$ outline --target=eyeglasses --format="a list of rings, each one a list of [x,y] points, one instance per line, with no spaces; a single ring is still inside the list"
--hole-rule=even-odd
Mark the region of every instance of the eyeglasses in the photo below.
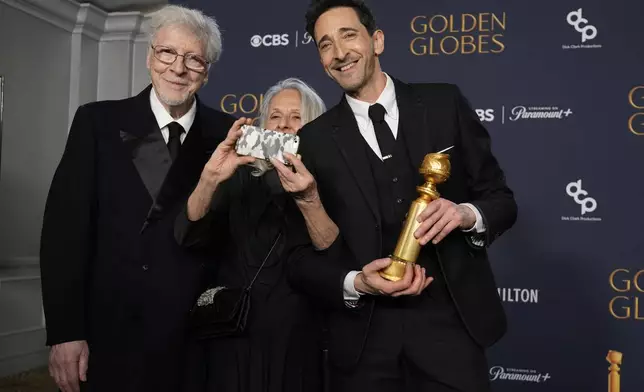
[[[186,68],[196,72],[204,72],[210,63],[200,56],[193,53],[189,53],[182,55],[178,54],[174,49],[168,47],[157,45],[158,46],[151,45],[156,59],[167,65],[173,64],[179,56],[183,58],[183,62]]]

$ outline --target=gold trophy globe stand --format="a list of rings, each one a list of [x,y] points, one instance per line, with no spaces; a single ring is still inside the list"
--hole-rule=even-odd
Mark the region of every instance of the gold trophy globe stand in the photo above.
[[[421,246],[418,240],[415,238],[414,233],[420,224],[417,220],[418,216],[430,202],[439,198],[440,196],[436,189],[436,185],[444,182],[449,178],[451,167],[449,159],[449,154],[441,153],[430,153],[425,156],[419,171],[424,177],[426,182],[421,186],[417,186],[416,188],[420,195],[417,199],[413,201],[408,212],[404,226],[400,234],[395,250],[391,256],[392,262],[389,266],[379,272],[382,277],[391,281],[397,281],[403,278],[405,271],[405,267],[407,263],[415,263],[420,252]]]
[[[622,365],[623,355],[621,352],[610,350],[607,355],[606,360],[610,363],[608,381],[608,392],[620,392],[620,365]]]

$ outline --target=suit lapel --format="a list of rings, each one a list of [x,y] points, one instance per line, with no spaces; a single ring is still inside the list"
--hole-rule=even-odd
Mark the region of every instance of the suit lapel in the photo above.
[[[433,152],[435,147],[433,142],[432,133],[426,114],[426,108],[420,97],[412,90],[411,86],[393,78],[396,94],[396,99],[399,110],[399,133],[402,129],[404,135],[404,139],[413,167],[419,169],[422,162],[426,154]]]
[[[149,97],[151,86],[147,88],[134,98],[134,104],[130,106],[131,112],[125,116],[126,126],[120,130],[120,137],[129,152],[133,163],[152,200],[155,200],[161,188],[165,178],[172,164],[168,149],[159,128],[149,103]]]
[[[151,221],[161,219],[167,209],[179,200],[196,182],[209,156],[207,148],[214,145],[216,141],[209,142],[205,136],[203,124],[203,107],[197,96],[197,111],[194,122],[184,140],[178,157],[173,164],[163,136],[158,128],[158,124],[150,106],[149,97],[151,85],[142,92],[134,98],[135,104],[131,106],[131,112],[125,118],[129,123],[120,132],[121,140],[129,152],[134,165],[151,198],[152,202],[145,221],[141,229],[142,233]]]
[[[366,150],[368,147],[361,134],[352,111],[344,95],[341,101],[337,108],[337,114],[333,124],[332,135],[350,171],[354,177],[368,205],[372,211],[377,221],[381,222],[380,212],[378,207],[377,192]]]
[[[186,194],[196,184],[204,166],[209,158],[208,146],[212,145],[216,142],[208,143],[204,135],[204,127],[201,114],[203,112],[201,103],[198,100],[197,112],[193,123],[182,145],[177,159],[171,167],[168,172],[152,207],[148,215],[148,220],[159,219],[168,208],[172,206]]]
[[[380,221],[380,215],[377,198],[377,193],[365,147],[365,142],[360,132],[352,111],[344,95],[338,106],[333,128],[333,137],[341,152],[364,197],[377,220]],[[421,98],[413,90],[411,86],[393,78],[396,94],[396,99],[399,111],[399,128],[404,134],[403,138],[409,154],[412,166],[419,169],[425,155],[431,152],[435,152],[431,129],[427,117],[427,111]],[[423,177],[418,173],[419,181],[424,182]]]

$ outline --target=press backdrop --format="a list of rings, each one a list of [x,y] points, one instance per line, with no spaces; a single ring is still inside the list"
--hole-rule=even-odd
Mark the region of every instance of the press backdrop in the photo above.
[[[644,1],[567,0],[538,2],[479,0],[373,0],[369,3],[385,36],[385,51],[380,61],[385,71],[407,82],[447,82],[459,84],[493,137],[493,151],[498,157],[520,207],[517,224],[490,248],[491,260],[509,319],[509,334],[490,350],[490,377],[495,391],[519,392],[536,391],[606,391],[609,365],[605,358],[610,349],[623,353],[622,392],[636,392],[644,389],[644,182]],[[224,55],[211,71],[210,81],[200,95],[209,105],[237,116],[255,116],[264,91],[280,79],[293,76],[302,78],[317,90],[330,108],[341,99],[341,90],[324,74],[313,42],[303,29],[307,0],[253,0],[219,1],[172,1],[201,9],[216,18],[223,31]]]

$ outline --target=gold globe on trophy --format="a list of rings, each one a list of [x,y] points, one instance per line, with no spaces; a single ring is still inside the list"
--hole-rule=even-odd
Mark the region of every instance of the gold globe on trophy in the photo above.
[[[415,187],[420,195],[417,199],[413,201],[408,212],[404,226],[400,234],[395,250],[391,256],[392,262],[389,266],[379,272],[382,277],[391,281],[397,281],[402,279],[405,272],[406,263],[415,263],[420,252],[421,246],[417,238],[415,238],[414,233],[420,224],[417,220],[418,216],[430,202],[439,198],[440,196],[436,189],[436,185],[444,182],[449,178],[451,167],[448,154],[443,153],[453,147],[451,147],[436,153],[430,153],[425,156],[419,171],[424,177],[426,182],[423,185]]]

